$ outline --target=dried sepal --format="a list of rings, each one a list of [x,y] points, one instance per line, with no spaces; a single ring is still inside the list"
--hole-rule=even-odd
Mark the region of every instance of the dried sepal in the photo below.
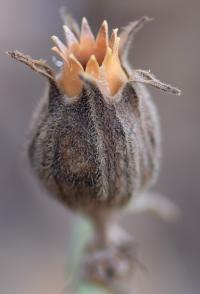
[[[144,16],[139,19],[130,23],[130,24],[123,28],[122,32],[120,34],[120,40],[121,38],[120,47],[120,51],[119,49],[120,57],[123,61],[124,60],[128,57],[127,56],[129,49],[130,45],[135,34],[146,24],[150,22],[155,19],[145,16]]]
[[[34,71],[42,75],[43,76],[48,79],[49,83],[49,90],[48,105],[49,109],[53,108],[59,98],[63,97],[58,84],[56,78],[54,70],[48,66],[44,60],[36,60],[31,57],[20,52],[16,50],[14,51],[10,51],[6,52],[9,56],[18,61],[26,65]]]
[[[143,70],[139,69],[134,71],[134,77],[133,82],[136,83],[140,83],[153,86],[154,87],[163,91],[167,92],[171,94],[177,95],[181,95],[181,90],[177,89],[179,88],[174,87],[169,84],[164,83],[159,80],[148,70]]]
[[[14,51],[8,51],[7,54],[14,59],[21,62],[25,64],[29,67],[36,72],[37,72],[44,76],[50,80],[55,82],[55,74],[52,68],[49,67],[44,60],[37,60],[33,59],[28,55],[26,55],[16,50]]]

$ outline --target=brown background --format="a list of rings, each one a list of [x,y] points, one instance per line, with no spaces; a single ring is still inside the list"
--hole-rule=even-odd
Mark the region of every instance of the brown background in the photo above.
[[[144,28],[137,36],[130,52],[130,59],[135,68],[151,69],[159,78],[181,88],[184,94],[180,97],[172,96],[151,89],[160,112],[163,134],[163,147],[164,151],[162,169],[156,189],[178,203],[182,210],[182,220],[172,226],[163,223],[154,216],[130,216],[123,221],[124,227],[133,233],[140,246],[140,254],[148,269],[148,273],[139,273],[135,283],[139,293],[185,294],[192,293],[199,293],[200,289],[199,277],[200,221],[199,209],[200,205],[199,195],[200,135],[199,131],[200,113],[199,53],[200,49],[199,33],[200,21],[200,2],[193,0],[188,1],[174,0],[161,1],[153,0],[93,1],[95,0],[71,1],[36,0],[32,1],[22,0],[1,0],[0,21],[0,94],[0,185],[1,189],[0,208],[0,293],[5,294],[60,294],[65,282],[66,252],[69,246],[71,228],[76,219],[69,211],[65,211],[60,205],[47,197],[31,174],[23,152],[24,140],[31,114],[44,88],[45,82],[42,78],[21,65],[10,60],[4,53],[7,49],[19,49],[37,58],[41,57],[47,59],[51,64],[50,37],[53,33],[62,37],[61,23],[57,9],[65,3],[78,21],[83,16],[87,16],[95,32],[103,19],[107,19],[111,27],[122,26],[143,15],[153,16],[157,20]]]

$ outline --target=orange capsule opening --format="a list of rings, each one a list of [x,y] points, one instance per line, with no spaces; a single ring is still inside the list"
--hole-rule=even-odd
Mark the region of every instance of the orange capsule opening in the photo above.
[[[86,73],[92,76],[92,78],[96,80],[101,90],[107,92],[106,94],[113,96],[128,79],[121,65],[119,57],[119,47],[120,39],[117,35],[117,29],[113,30],[110,40],[109,41],[108,25],[106,21],[103,21],[96,38],[94,36],[88,23],[86,18],[83,18],[82,23],[80,36],[78,39],[71,30],[67,26],[63,26],[66,42],[66,46],[57,36],[51,36],[55,46],[51,49],[61,57],[64,63],[63,67],[57,78],[58,84],[69,97],[71,97],[79,95],[83,86],[82,82],[79,77],[81,73]]]

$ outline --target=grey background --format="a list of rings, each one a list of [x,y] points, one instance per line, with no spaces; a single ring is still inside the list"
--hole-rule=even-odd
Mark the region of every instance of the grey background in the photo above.
[[[140,255],[148,270],[147,273],[137,273],[136,282],[137,293],[174,293],[178,294],[199,293],[200,289],[199,276],[200,220],[199,211],[200,203],[199,192],[200,136],[199,129],[200,117],[199,113],[200,109],[199,57],[200,47],[199,29],[200,25],[200,1],[169,0],[165,1],[149,0],[98,1],[92,0],[74,1],[32,0],[1,0],[0,21],[0,94],[0,185],[1,189],[0,210],[0,294],[39,294],[43,293],[60,294],[67,280],[65,273],[66,261],[66,253],[69,248],[71,229],[77,218],[48,197],[31,174],[23,149],[25,136],[32,112],[44,90],[45,82],[40,76],[8,58],[4,53],[7,49],[18,49],[37,58],[45,58],[51,63],[51,35],[56,34],[62,38],[62,31],[58,8],[65,3],[79,22],[82,16],[87,16],[95,32],[103,19],[108,19],[111,28],[123,26],[142,15],[154,16],[156,20],[144,28],[136,37],[130,53],[130,62],[137,68],[151,69],[161,80],[168,82],[182,89],[183,93],[181,97],[172,96],[150,89],[158,106],[163,130],[163,159],[160,177],[155,189],[171,198],[182,208],[182,218],[178,223],[171,225],[165,224],[153,216],[130,216],[123,220],[124,227],[134,235],[139,244]]]

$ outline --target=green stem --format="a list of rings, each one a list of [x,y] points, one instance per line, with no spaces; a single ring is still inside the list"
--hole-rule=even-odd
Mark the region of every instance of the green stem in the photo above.
[[[71,249],[68,256],[67,261],[68,259],[68,267],[67,272],[69,276],[72,276],[73,282],[73,283],[72,287],[76,294],[109,294],[109,293],[106,289],[101,287],[97,285],[91,284],[81,279],[78,275],[80,263],[84,248],[92,233],[92,228],[90,223],[86,219],[78,217],[76,222],[74,226],[73,232],[71,238],[71,243],[70,247]]]

